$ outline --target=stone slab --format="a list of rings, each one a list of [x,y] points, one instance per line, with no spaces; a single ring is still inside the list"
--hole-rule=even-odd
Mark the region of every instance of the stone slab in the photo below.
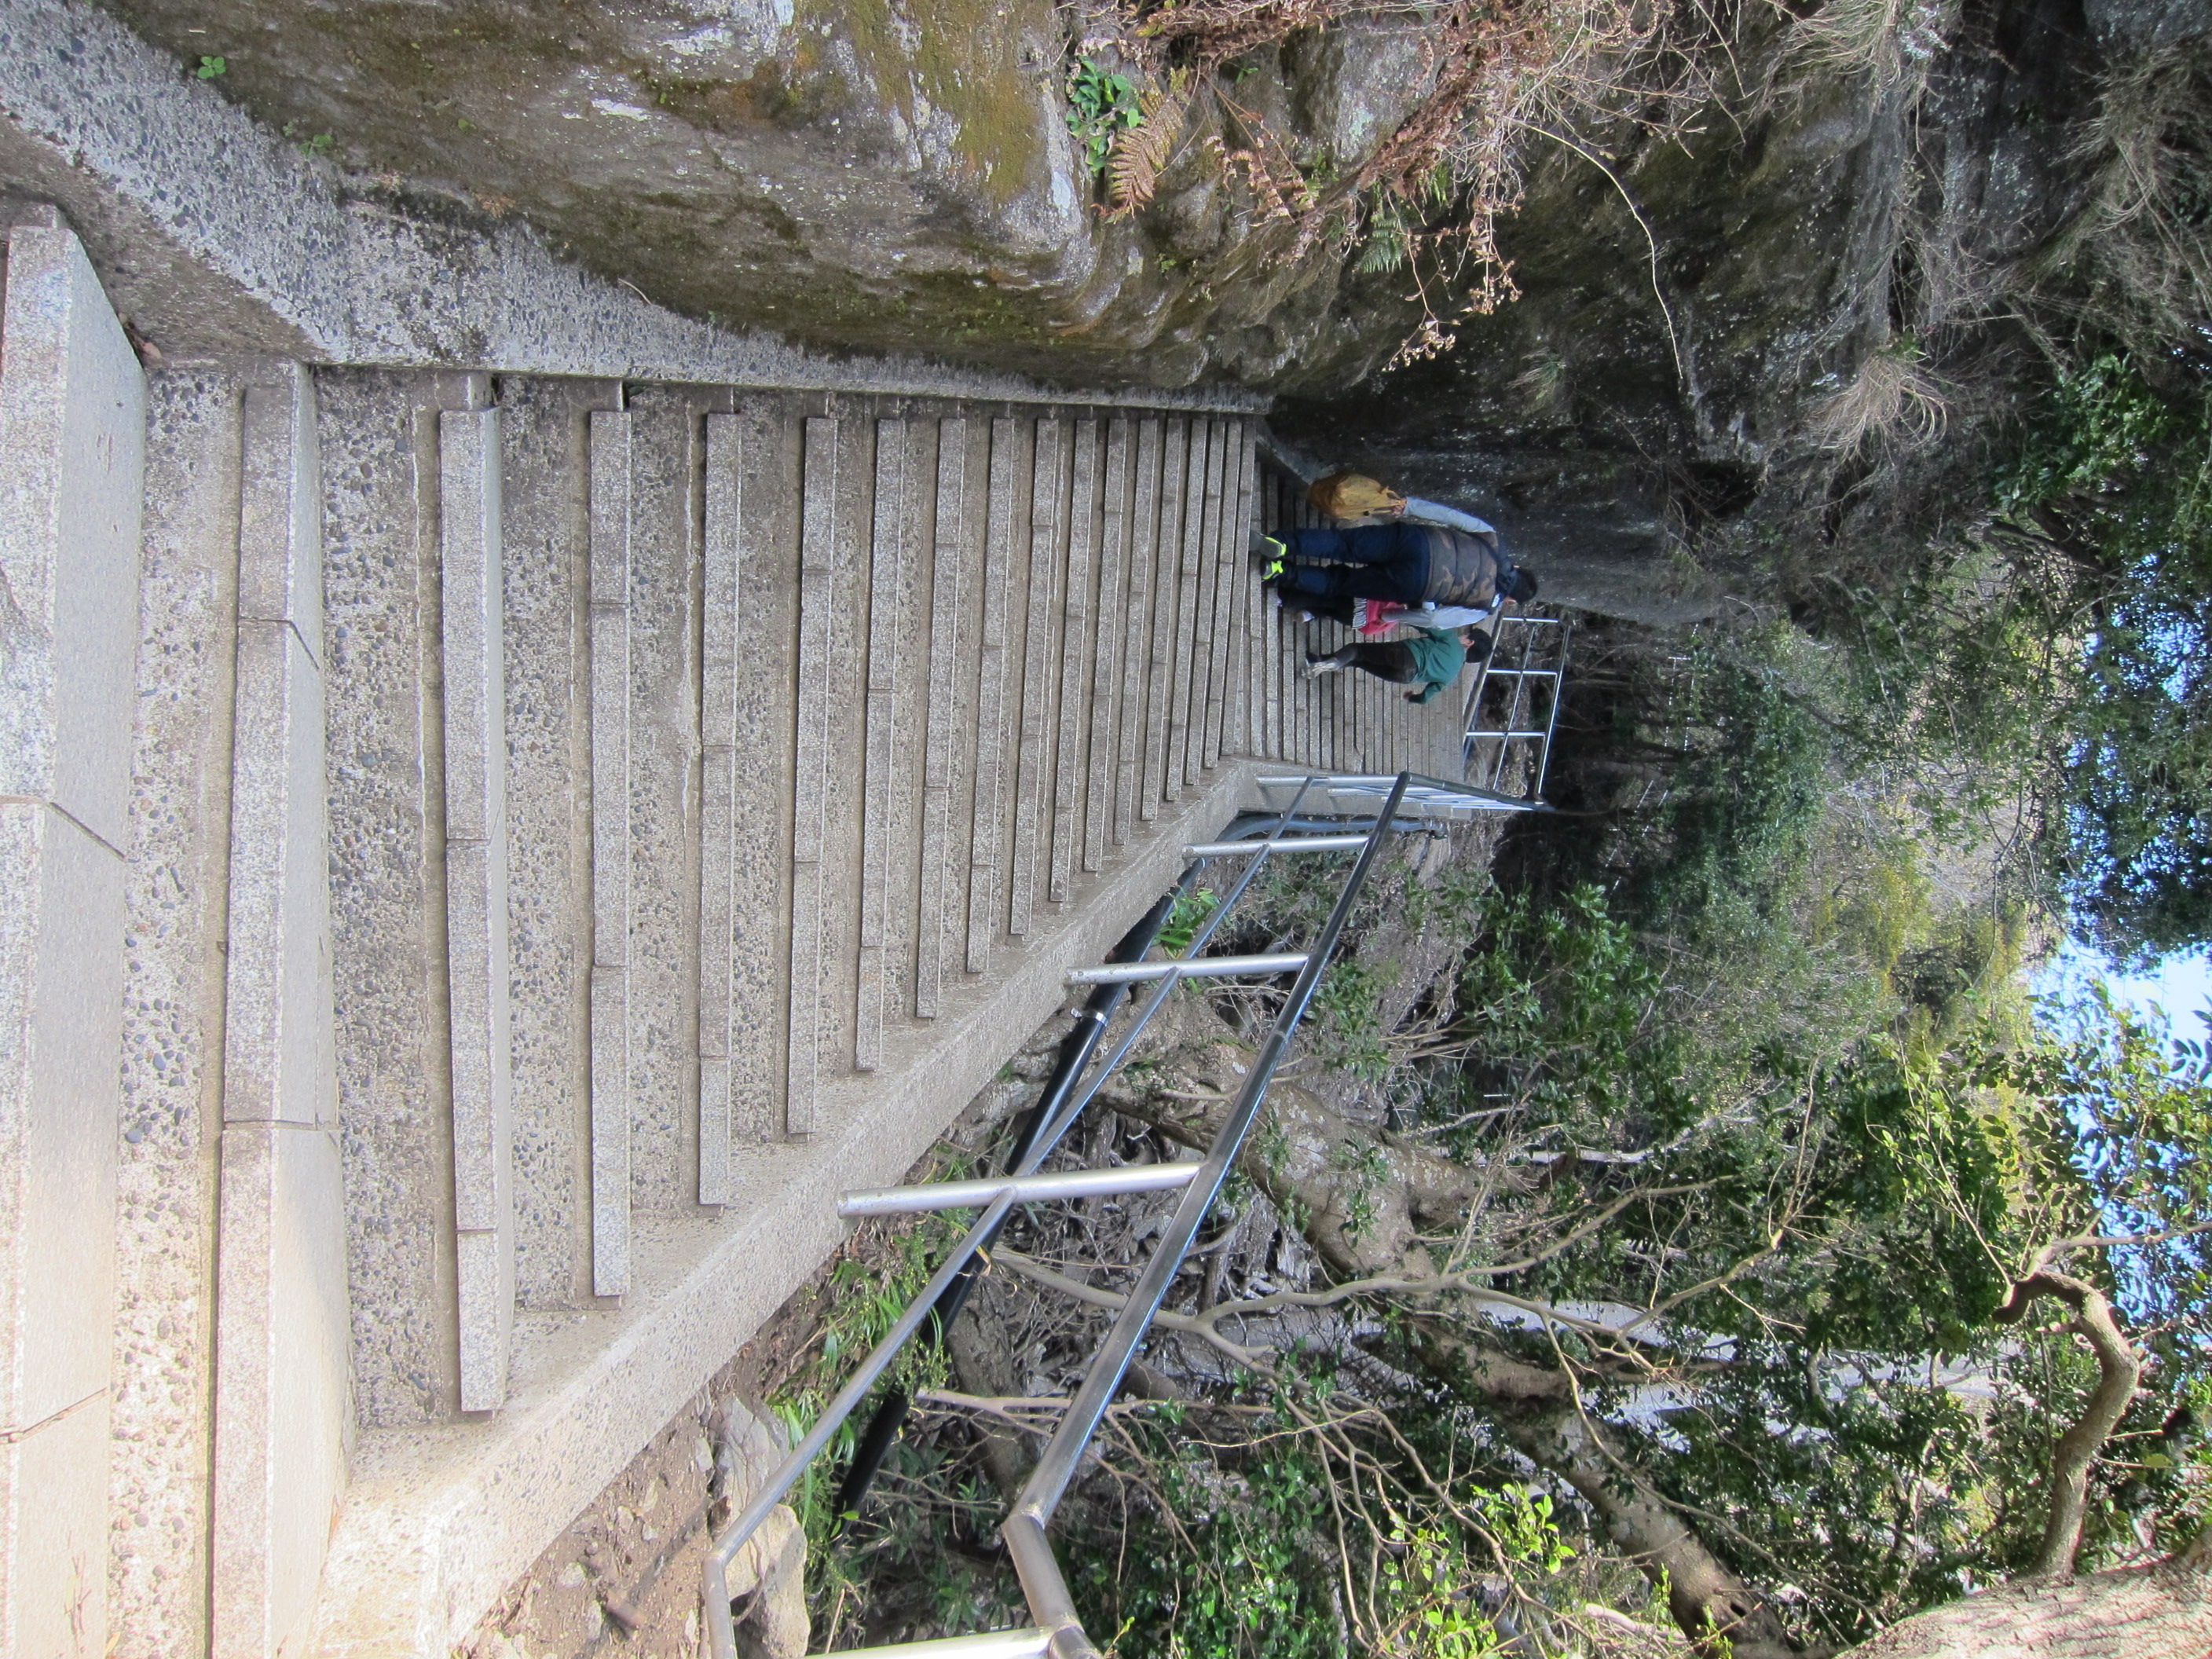
[[[299,1636],[313,1609],[326,1542],[341,1504],[353,1426],[349,1370],[350,1339],[342,1218],[345,1195],[335,1125],[233,1121],[222,1133],[222,1241],[218,1267],[210,1653],[219,1659],[271,1659]]]
[[[334,1124],[337,1120],[331,992],[325,742],[325,714],[322,678],[299,635],[288,623],[242,621],[237,626],[230,810],[228,966],[222,1095],[224,1120]]]
[[[331,897],[339,1100],[348,1202],[349,1296],[355,1310],[353,1371],[356,1407],[364,1425],[439,1419],[458,1407],[458,1327],[453,1278],[453,1181],[442,879],[441,725],[434,700],[439,663],[438,412],[465,401],[465,388],[340,368],[317,373],[324,491],[325,733],[331,825]]]
[[[296,629],[309,656],[319,665],[322,649],[321,485],[313,372],[295,362],[257,364],[242,399],[238,587],[240,616],[251,620],[288,623]]]
[[[621,388],[603,383],[513,379],[501,381],[503,659],[507,697],[511,1142],[518,1302],[525,1307],[567,1306],[592,1293],[590,1194],[590,968],[592,951],[592,726],[589,415],[617,401]]]
[[[1242,735],[1234,746],[1237,752],[1256,757],[1266,754],[1261,682],[1265,647],[1265,619],[1272,607],[1249,554],[1251,532],[1257,522],[1256,441],[1255,430],[1248,424],[1237,452],[1237,494],[1223,555],[1241,595],[1243,623],[1237,684],[1237,718],[1232,724]]]
[[[1124,656],[1131,610],[1128,558],[1128,500],[1131,464],[1129,422],[1118,418],[1107,422],[1101,490],[1098,592],[1094,669],[1088,702],[1090,724],[1084,819],[1082,869],[1092,874],[1102,869],[1109,846],[1120,844],[1114,833],[1114,794],[1118,769],[1117,738],[1125,717]]]
[[[873,410],[861,408],[840,421],[835,517],[836,530],[836,565],[831,575],[827,653],[821,693],[827,705],[820,922],[822,987],[814,1030],[822,1076],[849,1075],[854,1052],[865,802],[866,690],[869,589],[867,574],[873,482]]]
[[[442,411],[439,416],[440,449],[441,638],[444,719],[446,833],[450,841],[504,841],[506,758],[500,416],[496,410]]]
[[[76,239],[55,215],[33,212],[9,231],[0,338],[0,1255],[10,1266],[0,1295],[0,1610],[15,1651],[106,1650],[109,1625],[106,1548],[110,1451],[106,1431],[115,1324],[116,1203],[133,720],[136,708],[146,396],[138,365]]]
[[[438,416],[441,686],[442,691],[447,997],[457,1248],[460,1409],[495,1410],[505,1396],[506,1340],[515,1297],[511,1170],[510,987],[501,416],[495,409],[444,410]]]
[[[592,1282],[594,1295],[617,1297],[628,1291],[630,1271],[630,1143],[628,1128],[629,1021],[626,974],[621,967],[592,966],[590,972],[591,1098]]]
[[[1192,749],[1194,736],[1202,753],[1204,678],[1211,644],[1204,605],[1202,532],[1207,465],[1212,447],[1212,422],[1194,418],[1179,446],[1182,464],[1179,492],[1180,521],[1176,540],[1180,592],[1172,681],[1168,761],[1164,790],[1167,799],[1176,799],[1200,768]]]
[[[1096,419],[1079,418],[1069,428],[1069,481],[1060,598],[1053,615],[1061,641],[1056,652],[1059,684],[1050,721],[1053,750],[1051,840],[1046,896],[1056,905],[1068,902],[1073,874],[1079,866],[1091,723],[1089,704],[1096,641],[1098,568],[1096,556],[1099,529],[1099,431]]]
[[[1236,444],[1236,428],[1231,422],[1212,421],[1208,452],[1201,547],[1201,607],[1209,641],[1206,660],[1204,708],[1193,737],[1199,766],[1209,769],[1218,763],[1225,711],[1227,676],[1234,654],[1229,574],[1223,560],[1223,535],[1231,452]]]
[[[699,824],[701,579],[704,415],[714,398],[697,388],[652,386],[629,388],[632,538],[629,621],[630,635],[630,948],[627,961],[630,1049],[631,1212],[690,1212],[697,1194]]]
[[[944,983],[955,967],[956,887],[964,889],[965,869],[956,864],[952,842],[953,798],[958,784],[961,747],[956,726],[962,672],[963,546],[969,509],[967,471],[969,422],[963,416],[939,422],[933,509],[931,519],[933,552],[926,665],[927,683],[923,756],[919,901],[912,1012],[920,1019],[934,1019],[941,1010]],[[966,631],[971,641],[977,633],[971,620]]]
[[[868,605],[865,675],[864,769],[853,1064],[859,1072],[875,1071],[882,1060],[895,829],[903,584],[908,506],[909,427],[906,421],[892,418],[874,422],[874,486],[867,565]]]
[[[124,957],[124,864],[113,850],[55,807],[34,802],[0,802],[0,890],[15,896],[0,920],[0,1232],[13,1270],[0,1286],[0,1431],[18,1432],[78,1406],[108,1386],[112,1342],[113,1216]],[[105,1458],[83,1478],[105,1480]]]
[[[216,1237],[225,963],[223,951],[239,524],[240,385],[229,373],[185,372],[149,376],[144,532],[139,613],[139,696],[134,743],[122,1039],[122,1097],[116,1217],[117,1308],[110,1401],[112,1436],[133,1452],[112,1466],[108,1577],[114,1659],[155,1659],[206,1650],[214,1343],[210,1284]]]
[[[1107,693],[1110,705],[1110,737],[1103,762],[1103,845],[1109,850],[1127,846],[1137,818],[1137,745],[1144,722],[1144,659],[1152,605],[1152,564],[1150,548],[1139,536],[1139,459],[1142,421],[1115,418],[1106,428],[1106,538],[1119,571],[1119,585],[1110,605],[1103,597],[1099,605],[1115,635],[1115,676]],[[1098,592],[1106,592],[1106,577],[1101,576]]]
[[[514,1297],[511,1095],[507,900],[503,848],[493,843],[448,842],[446,861],[456,1229],[461,1250],[483,1249],[477,1238],[489,1238],[500,1275],[459,1279],[461,1353],[461,1410],[496,1409],[503,1393],[503,1362],[473,1372],[468,1363],[472,1353],[480,1362],[498,1351],[493,1335],[510,1318]]]
[[[737,690],[743,542],[742,426],[737,414],[716,412],[707,416],[702,585],[700,864],[698,1017],[699,1087],[698,1094],[699,1202],[717,1205],[728,1201],[732,1137],[730,1054],[732,1040],[738,801]]]
[[[891,592],[898,667],[893,696],[895,740],[890,772],[884,943],[884,1011],[890,1031],[897,1032],[908,1024],[915,1001],[915,970],[921,908],[921,824],[928,705],[927,675],[929,613],[934,586],[934,521],[939,434],[936,420],[915,417],[903,422],[903,504],[896,527],[902,548],[898,580]]]
[[[108,1547],[110,1418],[108,1396],[100,1392],[67,1411],[0,1441],[0,1607],[5,1607],[12,1654],[105,1654],[112,1638],[101,1574],[86,1574],[86,1565],[102,1560]]]
[[[971,770],[971,859],[964,962],[969,974],[987,970],[1000,919],[1000,879],[1009,839],[1003,827],[1001,779],[1006,731],[1006,709],[1014,665],[1010,656],[1009,593],[1018,526],[1024,520],[1017,478],[1022,459],[1016,421],[997,416],[990,423],[987,498],[984,506],[987,532],[980,611],[979,677],[975,763]]]
[[[1182,681],[1184,596],[1182,556],[1182,506],[1188,459],[1188,422],[1169,418],[1162,422],[1161,474],[1158,487],[1153,641],[1149,672],[1145,779],[1139,816],[1148,821],[1180,788],[1170,776],[1177,768],[1173,739],[1176,700]]]
[[[1034,465],[1030,475],[1030,524],[1018,724],[1019,738],[1013,794],[1014,814],[1006,931],[1018,939],[1028,933],[1034,912],[1040,858],[1049,854],[1040,845],[1040,828],[1049,797],[1053,689],[1057,678],[1053,656],[1055,610],[1065,555],[1061,494],[1068,471],[1067,422],[1048,416],[1036,422]]]
[[[0,472],[10,483],[0,495],[0,578],[10,601],[0,621],[9,682],[0,698],[0,796],[51,800],[118,850],[125,846],[143,475],[144,389],[138,365],[76,238],[58,222],[52,228],[21,223],[9,229],[3,312],[0,312]]]
[[[1112,840],[1116,848],[1127,844],[1134,833],[1143,775],[1143,751],[1149,731],[1145,705],[1148,690],[1155,599],[1159,439],[1158,418],[1146,416],[1134,422],[1133,441],[1128,444],[1131,472],[1122,489],[1126,502],[1124,532],[1128,576],[1112,815]]]
[[[630,745],[634,681],[629,610],[633,565],[632,416],[625,410],[593,410],[589,416],[589,522],[587,578],[590,647],[590,756],[592,920],[590,982],[590,1146],[592,1289],[599,1296],[621,1295],[628,1285],[630,1176],[631,1060],[627,981],[631,927]]]
[[[733,689],[734,741],[738,751],[732,877],[731,1106],[732,1152],[782,1138],[788,1042],[795,748],[794,696],[800,571],[801,424],[784,399],[746,398],[738,409],[737,476],[742,600]]]
[[[823,866],[827,830],[834,614],[844,535],[838,521],[841,422],[833,417],[811,417],[805,422],[801,556],[796,696],[788,1056],[783,1130],[793,1139],[811,1134],[816,1128],[823,971]]]

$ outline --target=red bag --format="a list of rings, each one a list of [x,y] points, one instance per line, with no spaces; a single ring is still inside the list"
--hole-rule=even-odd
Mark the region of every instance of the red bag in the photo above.
[[[1402,625],[1402,618],[1407,607],[1395,603],[1370,599],[1362,601],[1363,611],[1357,630],[1362,636],[1378,636],[1389,632]]]

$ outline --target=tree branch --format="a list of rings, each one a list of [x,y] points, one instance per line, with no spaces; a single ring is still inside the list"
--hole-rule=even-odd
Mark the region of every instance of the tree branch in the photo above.
[[[1512,1444],[1532,1461],[1563,1477],[1598,1516],[1607,1534],[1655,1584],[1664,1585],[1677,1626],[1707,1654],[1731,1654],[1734,1659],[1795,1659],[1796,1650],[1775,1612],[1711,1552],[1692,1528],[1638,1472],[1613,1455],[1595,1425],[1575,1409],[1543,1415],[1504,1418],[1500,1422]]]
[[[2064,1301],[2076,1314],[2071,1327],[2087,1340],[2100,1364],[2100,1377],[2081,1418],[2060,1437],[2053,1454],[2051,1506],[2044,1537],[2027,1579],[2064,1581],[2072,1577],[2086,1510],[2087,1478],[2098,1454],[2130,1404],[2140,1379],[2143,1358],[2124,1334],[2106,1297],[2087,1281],[2041,1270],[2014,1284],[2007,1300],[1992,1316],[1999,1324],[2018,1324],[2033,1302],[2047,1296]]]

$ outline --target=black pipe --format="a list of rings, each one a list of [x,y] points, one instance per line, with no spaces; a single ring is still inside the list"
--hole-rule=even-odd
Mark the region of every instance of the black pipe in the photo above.
[[[1019,1166],[1083,1075],[1115,1012],[1131,988],[1127,983],[1096,986],[1078,1013],[1075,1025],[1063,1040],[1056,1062],[1036,1103],[1022,1117],[1005,1168],[1010,1171]],[[892,1383],[861,1434],[836,1499],[836,1529],[857,1514],[911,1409],[911,1400],[905,1388]],[[1194,863],[1115,946],[1105,959],[1109,963],[1139,961],[1157,939],[1176,902],[1188,890],[1201,866]],[[964,1306],[980,1273],[973,1258],[943,1291],[930,1320],[915,1335],[917,1343],[939,1343]],[[979,1249],[979,1258],[996,1242],[995,1231]]]

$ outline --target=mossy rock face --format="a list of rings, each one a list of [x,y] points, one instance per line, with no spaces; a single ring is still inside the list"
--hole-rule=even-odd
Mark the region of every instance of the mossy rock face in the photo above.
[[[1522,297],[1491,316],[1445,316],[1457,349],[1377,380],[1376,372],[1419,320],[1405,271],[1362,275],[1327,237],[1296,255],[1296,228],[1268,218],[1218,155],[1226,101],[1262,120],[1310,181],[1346,177],[1405,118],[1429,74],[1420,21],[1395,16],[1305,31],[1218,67],[1224,100],[1196,100],[1149,208],[1113,221],[1066,127],[1066,75],[1096,20],[1042,0],[105,0],[184,64],[222,57],[216,88],[378,190],[444,215],[519,216],[558,252],[682,312],[820,346],[914,351],[1087,386],[1235,381],[1314,399],[1283,415],[1324,454],[1360,457],[1419,489],[1477,495],[1504,514],[1579,514],[1599,539],[1657,535],[1667,493],[1688,478],[1695,511],[1738,512],[1785,449],[1807,407],[1915,318],[1899,226],[1936,224],[1971,264],[1996,269],[2032,246],[2065,196],[2055,133],[2086,106],[2094,44],[2057,47],[2050,21],[2075,0],[1984,0],[1917,98],[1869,75],[1810,74],[1784,61],[1782,14],[1765,15],[1736,48],[1747,92],[1689,119],[1684,143],[1659,143],[1630,125],[1581,137],[1609,166],[1533,134],[1521,146],[1527,200],[1498,229]]]
[[[113,9],[188,65],[208,55],[226,60],[216,88],[271,125],[386,187],[492,216],[520,215],[557,251],[684,312],[829,344],[915,349],[967,329],[1006,347],[1044,342],[1053,300],[1080,289],[1096,262],[1093,217],[1060,110],[1060,75],[1066,44],[1048,0],[647,0],[538,5],[504,0],[331,5],[294,0],[118,0]]]
[[[1132,220],[1111,221],[1066,126],[1066,80],[1090,21],[1046,0],[451,0],[434,7],[385,0],[104,0],[134,28],[190,68],[208,56],[225,60],[216,89],[353,176],[353,188],[436,217],[520,217],[562,255],[685,313],[831,348],[913,351],[1082,385],[1267,384],[1309,369],[1316,341],[1334,331],[1339,262],[1328,246],[1287,261],[1284,227],[1265,220],[1205,144],[1219,116],[1203,102],[1182,132],[1156,206]],[[1231,66],[1236,97],[1318,170],[1348,165],[1394,127],[1420,76],[1418,32],[1355,26],[1300,37]]]

